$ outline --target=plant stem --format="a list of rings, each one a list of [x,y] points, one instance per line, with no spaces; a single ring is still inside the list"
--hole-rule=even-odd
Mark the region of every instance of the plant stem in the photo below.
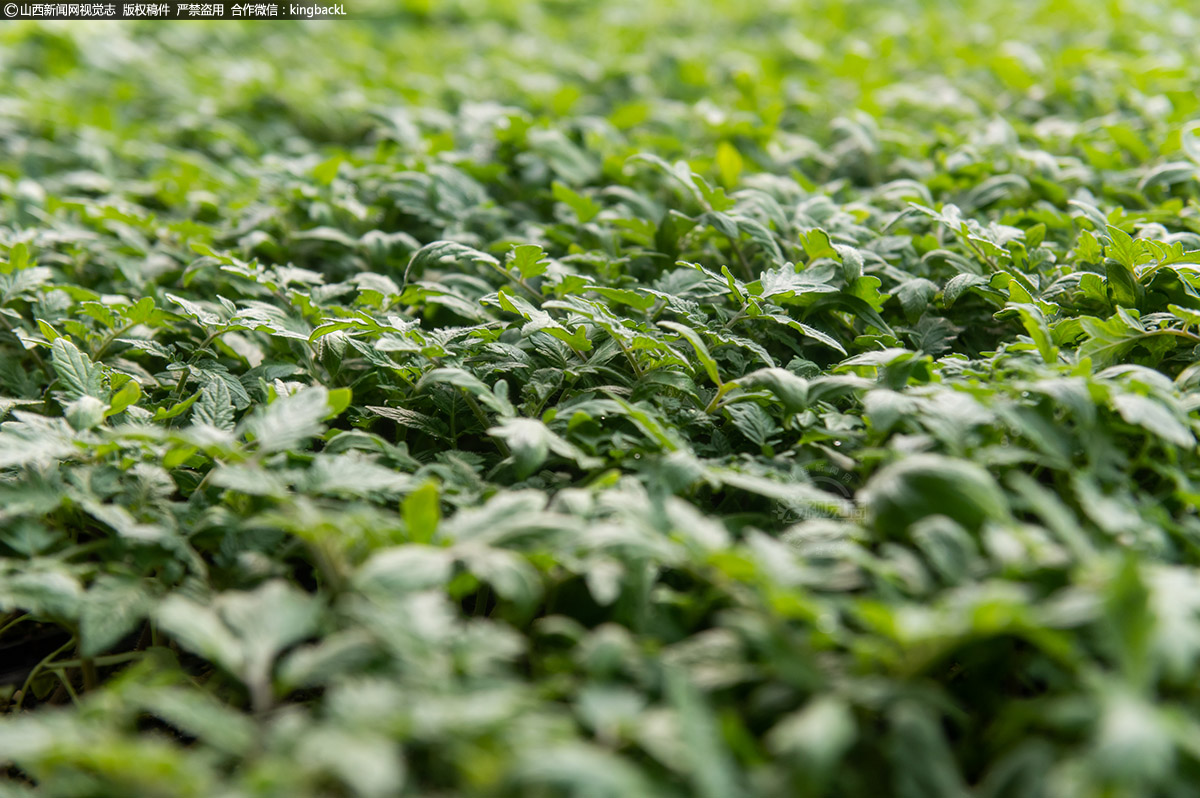
[[[55,657],[77,642],[74,636],[65,643],[37,663],[27,676],[20,691],[20,695],[14,708],[14,712],[18,712],[22,709],[23,705],[33,681],[53,660]]]
[[[92,356],[93,361],[99,361],[102,356],[107,350],[110,345],[115,341],[117,337],[125,333],[135,325],[129,324],[117,330],[111,331],[105,338]]]

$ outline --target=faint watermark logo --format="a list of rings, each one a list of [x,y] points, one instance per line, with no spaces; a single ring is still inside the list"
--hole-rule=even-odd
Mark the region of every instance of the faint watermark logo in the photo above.
[[[827,518],[859,522],[865,520],[865,509],[854,500],[858,479],[854,474],[828,464],[818,464],[805,467],[806,483],[820,492],[802,501],[777,503],[775,512],[776,518],[780,523],[793,524],[812,519]]]

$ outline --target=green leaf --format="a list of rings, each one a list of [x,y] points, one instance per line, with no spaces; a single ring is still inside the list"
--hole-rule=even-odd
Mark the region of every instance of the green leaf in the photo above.
[[[933,454],[917,454],[902,459],[883,468],[871,478],[861,498],[874,525],[889,536],[903,536],[911,524],[933,515],[945,515],[970,530],[977,530],[987,521],[1004,521],[1008,516],[1007,500],[987,470],[976,463]]]
[[[276,656],[289,646],[307,637],[315,630],[321,609],[314,599],[281,581],[271,581],[251,592],[232,591],[219,595],[210,607],[176,595],[165,600],[154,614],[158,622],[186,648],[216,662],[240,678],[249,687],[255,707],[265,708],[271,699],[270,671]]]
[[[1137,308],[1141,307],[1145,300],[1145,289],[1137,279],[1131,267],[1110,258],[1105,263],[1106,269],[1107,285],[1114,303],[1121,306]]]
[[[222,320],[220,316],[206,309],[197,302],[168,293],[165,297],[180,306],[186,316],[196,321],[203,327],[210,328],[220,324]]]
[[[64,388],[67,401],[73,401],[87,395],[107,402],[108,392],[104,385],[103,370],[95,364],[68,339],[64,337],[55,339],[52,345],[52,363],[55,371]]]
[[[109,407],[105,414],[107,416],[115,415],[123,412],[138,402],[142,395],[141,387],[135,380],[129,380],[117,391],[113,395],[109,403]]]
[[[586,224],[596,217],[603,207],[590,198],[578,193],[561,182],[555,181],[552,185],[552,192],[555,199],[567,205],[575,214],[580,224]]]
[[[154,421],[162,421],[177,417],[188,411],[201,396],[202,392],[198,390],[181,402],[172,404],[168,407],[160,407],[155,413],[152,419]]]
[[[819,228],[814,228],[801,232],[799,237],[810,263],[821,258],[838,259],[838,255],[827,232]]]
[[[736,380],[737,385],[750,389],[761,387],[771,391],[782,404],[788,413],[796,413],[808,406],[808,385],[807,381],[784,369],[776,368],[759,369]]]
[[[1118,228],[1108,224],[1106,228],[1110,243],[1106,249],[1107,254],[1115,260],[1130,273],[1134,272],[1140,250],[1138,244],[1126,233]]]
[[[192,407],[192,417],[193,423],[206,425],[223,430],[232,430],[234,426],[234,407],[231,395],[225,381],[220,379],[213,379],[205,382],[200,392],[200,397]]]
[[[18,571],[0,570],[0,611],[7,613],[17,610],[48,618],[72,618],[76,617],[83,598],[83,592],[76,577],[60,564],[36,563],[27,566]]]
[[[756,404],[750,403],[740,403],[727,406],[725,410],[730,416],[738,430],[751,442],[761,447],[765,446],[777,429],[770,415]]]
[[[520,245],[513,248],[510,265],[517,269],[522,279],[530,279],[544,274],[548,265],[545,259],[545,254],[540,246],[532,245]]]
[[[352,388],[337,388],[326,391],[326,401],[328,408],[328,412],[326,418],[333,418],[343,413],[350,405],[353,397]]]
[[[1130,393],[1121,393],[1112,397],[1111,402],[1126,422],[1142,427],[1171,444],[1192,449],[1196,444],[1195,436],[1187,425],[1161,403],[1149,397]]]
[[[235,756],[254,744],[257,732],[252,720],[209,693],[196,689],[157,686],[132,690],[132,700],[145,712],[163,720],[187,734],[228,755]]]
[[[366,594],[393,595],[399,593],[419,591],[442,586],[448,581],[452,573],[453,557],[447,549],[426,545],[409,544],[376,551],[359,569],[355,576],[355,586]]]
[[[468,246],[450,241],[436,241],[426,245],[413,254],[405,270],[403,280],[406,285],[409,281],[410,277],[413,273],[422,274],[429,266],[449,260],[481,263],[496,268],[500,268],[500,263],[495,257]]]
[[[786,316],[769,313],[765,313],[754,318],[773,322],[788,327],[837,351],[843,355],[847,354],[846,350],[838,341],[828,334],[805,323]]]
[[[668,321],[657,323],[662,327],[675,332],[688,341],[695,351],[697,356],[712,382],[719,387],[724,384],[720,377],[715,359],[711,355],[707,347],[698,333],[684,325]]]
[[[29,265],[29,250],[27,246],[24,242],[19,242],[11,246],[8,255],[7,267],[4,271],[5,274],[26,269]]]
[[[895,778],[894,794],[908,798],[923,796],[930,798],[966,798],[970,794],[934,710],[931,706],[910,699],[899,702],[888,713],[890,722],[889,747]]]
[[[737,183],[739,177],[743,170],[743,160],[737,148],[728,142],[722,141],[717,145],[715,161],[722,185],[728,190],[733,188]]]
[[[525,610],[534,607],[542,594],[542,585],[538,572],[522,557],[514,553],[500,549],[480,546],[468,546],[458,551],[458,555],[469,572],[481,581],[490,584],[500,598],[510,602]]]
[[[1146,333],[1137,320],[1132,317],[1118,313],[1107,320],[1084,316],[1078,319],[1088,337],[1079,348],[1079,356],[1090,358],[1100,367],[1119,360],[1136,345],[1146,340]]]
[[[518,477],[523,480],[542,465],[550,452],[572,460],[582,469],[599,467],[603,461],[587,455],[577,447],[553,432],[540,420],[524,418],[507,418],[501,425],[489,429],[487,434],[503,439],[511,451]]]
[[[682,670],[676,667],[667,667],[664,674],[667,694],[678,715],[684,746],[688,759],[688,775],[697,795],[707,798],[733,798],[744,793],[738,783],[728,749],[721,737],[716,719],[701,695]]]
[[[330,404],[330,392],[319,386],[304,388],[294,394],[278,398],[267,406],[256,411],[243,422],[242,429],[255,443],[260,452],[273,452],[291,449],[307,439],[317,436],[324,430],[323,421],[335,410]]]
[[[403,503],[403,515],[410,539],[418,543],[429,543],[434,539],[441,517],[439,484],[429,479],[406,497]]]
[[[423,375],[416,385],[418,390],[423,390],[432,384],[448,384],[464,389],[503,417],[516,416],[516,411],[506,397],[494,391],[471,373],[462,369],[446,367],[434,369]]]
[[[313,177],[318,184],[327,186],[331,184],[336,176],[341,165],[344,160],[343,156],[338,155],[324,161],[315,167],[312,171]]]
[[[208,606],[174,594],[166,598],[155,610],[154,617],[164,630],[175,637],[187,649],[235,673],[240,672],[244,664],[242,651],[237,637],[222,621],[216,612]]]
[[[857,737],[855,719],[850,707],[840,697],[832,695],[817,695],[801,709],[784,717],[766,736],[767,743],[776,754],[791,757],[798,757],[805,766],[813,768],[819,772],[827,772],[834,767]]]
[[[996,318],[1003,318],[1006,311],[1016,311],[1026,331],[1032,339],[1045,364],[1054,364],[1057,360],[1057,349],[1053,344],[1053,338],[1044,315],[1038,306],[1028,303],[1008,303],[1005,307],[1005,311],[996,314]]]
[[[152,596],[144,583],[136,580],[118,578],[105,575],[98,578],[89,588],[83,598],[80,618],[81,654],[88,657],[96,656],[108,650],[133,631],[144,621],[152,606]]]

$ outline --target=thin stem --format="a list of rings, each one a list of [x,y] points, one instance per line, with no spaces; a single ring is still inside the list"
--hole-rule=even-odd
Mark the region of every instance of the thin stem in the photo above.
[[[1163,335],[1169,335],[1182,338],[1191,342],[1200,343],[1200,335],[1195,334],[1184,330],[1168,329],[1153,330],[1144,332],[1144,336]]]
[[[1000,271],[1007,273],[1015,279],[1032,295],[1036,293],[1036,289],[1026,276],[1014,268],[1010,268],[1002,265],[995,259],[985,253],[972,241],[967,237],[963,236],[961,240],[967,245],[976,256],[982,260],[991,268],[993,272]]]
[[[574,346],[568,343],[568,347],[574,352],[579,359],[585,363],[587,363],[587,358],[583,352],[583,351],[578,349]]]
[[[465,399],[474,414],[486,431],[490,424],[488,418],[474,398],[468,394],[464,394]],[[505,457],[511,456],[511,451],[503,439],[499,438],[494,438],[495,443]]]
[[[78,695],[66,675],[65,670],[58,668],[54,668],[50,670],[60,681],[71,699],[73,704],[77,705],[80,703]]]
[[[622,342],[618,336],[613,335],[612,337],[627,358],[631,366],[636,377],[640,379],[644,374],[631,350]]]
[[[177,384],[172,404],[177,404],[182,401],[187,382],[191,374],[191,367],[208,345],[214,341],[217,337],[227,331],[223,329],[217,329],[210,333],[193,352],[189,359],[183,364],[185,366]]]
[[[187,382],[190,377],[191,368],[189,363],[185,363],[177,382],[177,385],[171,403],[172,406],[180,403],[183,399],[183,395],[186,389]]]
[[[189,497],[189,501],[193,497],[200,495],[202,490],[214,472],[225,465],[219,458],[213,458],[213,465],[193,490]]]
[[[975,243],[965,236],[963,240],[976,256],[982,260],[994,271],[998,271],[1002,270],[1000,266],[996,260],[982,251]]]
[[[83,680],[84,689],[88,691],[94,690],[98,685],[98,676],[95,662],[93,658],[89,657],[80,657],[80,668]]]
[[[22,708],[24,702],[34,679],[52,662],[55,657],[77,642],[74,636],[65,643],[36,664],[30,672],[24,682],[20,691],[20,695],[14,708],[14,712],[19,712]]]
[[[128,324],[117,330],[113,330],[107,335],[91,358],[95,361],[99,361],[102,356],[107,350],[110,345],[115,341],[117,337],[125,333],[135,325],[133,324]]]
[[[558,387],[560,397],[565,397],[581,376],[579,372],[571,372],[570,376],[562,381],[562,385]],[[542,416],[545,406],[553,396],[553,391],[547,393],[530,417],[539,418]]]
[[[472,612],[472,617],[478,617],[484,614],[483,609],[490,598],[491,591],[489,584],[482,584],[476,595],[476,600]]]
[[[18,624],[24,621],[31,619],[32,615],[25,613],[0,626],[0,638],[5,633]]]
[[[501,274],[505,276],[509,281],[519,286],[531,295],[537,302],[540,307],[542,297],[541,294],[529,285],[524,278],[515,277],[501,266],[493,264],[493,268]]]
[[[723,234],[728,241],[734,254],[738,261],[744,276],[747,280],[753,280],[754,276],[752,270],[737,241],[734,236]],[[710,203],[697,195],[701,206],[706,212],[712,213],[714,210]]]
[[[138,651],[131,651],[118,654],[107,655],[89,658],[92,664],[97,667],[105,667],[129,661],[140,658],[144,656],[144,652]],[[87,660],[80,658],[75,659],[61,660],[53,664],[59,668],[67,668],[82,667]]]
[[[733,326],[736,322],[748,317],[744,307],[732,317],[724,324],[724,328],[727,329]]]
[[[723,383],[718,386],[717,390],[712,398],[703,411],[707,414],[711,414],[720,407],[720,399],[736,386],[732,383]]]

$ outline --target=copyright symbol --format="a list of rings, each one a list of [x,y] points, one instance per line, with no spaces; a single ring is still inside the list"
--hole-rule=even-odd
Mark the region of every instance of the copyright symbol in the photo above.
[[[4,12],[7,17],[15,17],[18,12],[18,6],[14,3],[9,3],[4,6]]]

